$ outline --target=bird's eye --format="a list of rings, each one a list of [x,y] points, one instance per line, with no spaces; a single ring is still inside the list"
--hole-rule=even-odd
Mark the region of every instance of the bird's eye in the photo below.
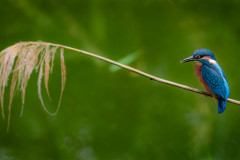
[[[202,57],[200,55],[196,55],[195,58],[200,59]]]
[[[196,55],[195,58],[200,59],[204,57],[203,55]]]

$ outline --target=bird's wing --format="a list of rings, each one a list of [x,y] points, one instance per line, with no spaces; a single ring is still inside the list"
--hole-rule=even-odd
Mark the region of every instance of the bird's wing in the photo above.
[[[218,99],[226,100],[226,89],[224,81],[224,77],[225,77],[224,73],[223,73],[221,68],[213,65],[208,65],[210,66],[204,65],[201,70],[203,80],[204,80],[213,93],[213,94],[217,96]]]

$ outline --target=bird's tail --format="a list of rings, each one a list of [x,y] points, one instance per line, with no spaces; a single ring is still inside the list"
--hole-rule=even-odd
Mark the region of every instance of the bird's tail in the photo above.
[[[225,111],[226,107],[227,100],[218,100],[218,113],[223,113]]]

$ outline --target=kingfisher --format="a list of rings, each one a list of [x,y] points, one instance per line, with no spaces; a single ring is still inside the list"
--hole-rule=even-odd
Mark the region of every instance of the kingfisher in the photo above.
[[[217,62],[213,52],[207,49],[198,49],[193,52],[192,56],[191,56],[182,60],[181,63],[189,62],[190,61],[194,61],[196,62],[195,67],[195,72],[197,77],[201,83],[207,91],[218,103],[218,113],[222,113],[225,111],[226,107],[227,100],[229,96],[230,92],[226,76],[225,76],[224,72],[220,66]]]

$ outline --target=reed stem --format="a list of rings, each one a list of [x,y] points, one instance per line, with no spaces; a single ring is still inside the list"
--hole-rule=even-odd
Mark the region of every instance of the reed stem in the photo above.
[[[155,81],[159,82],[173,86],[187,90],[197,93],[207,96],[211,97],[212,96],[208,93],[204,91],[194,88],[184,85],[167,80],[154,76],[139,70],[123,64],[117,62],[112,60],[95,54],[82,50],[81,50],[67,46],[62,45],[58,44],[43,42],[22,42],[20,43],[25,43],[25,45],[30,44],[36,44],[49,45],[63,48],[69,50],[70,50],[90,56],[96,58],[114,65],[118,66],[127,70],[135,73]],[[240,101],[228,98],[228,102],[240,105]]]

